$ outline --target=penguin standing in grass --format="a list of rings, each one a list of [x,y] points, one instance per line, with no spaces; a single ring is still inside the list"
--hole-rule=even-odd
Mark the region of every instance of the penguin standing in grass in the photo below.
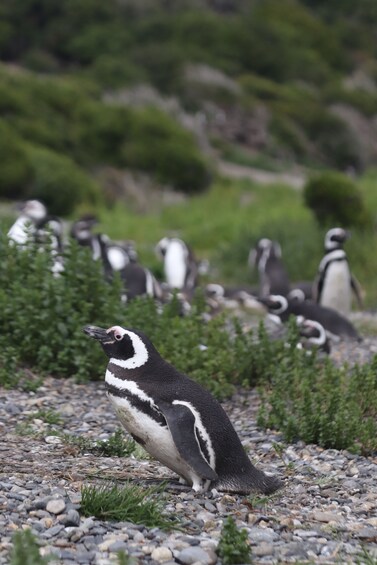
[[[21,204],[18,208],[21,213],[9,230],[7,235],[11,243],[22,246],[35,241],[35,237],[37,230],[37,225],[45,219],[47,215],[47,210],[43,203],[37,200],[27,200]]]
[[[259,296],[266,296],[270,294],[277,294],[285,296],[290,292],[290,285],[288,275],[282,261],[282,254],[280,244],[271,240],[266,238],[262,238],[257,243],[255,247],[249,252],[248,263],[250,267],[257,267],[259,276]]]
[[[247,456],[238,436],[222,407],[210,393],[162,359],[150,340],[140,331],[114,326],[106,330],[93,326],[86,326],[83,332],[99,341],[110,360],[106,372],[105,381],[108,395],[121,422],[128,431],[150,454],[175,472],[198,492],[214,488],[224,491],[246,493],[257,491],[270,494],[281,486],[280,480],[255,468]]]
[[[340,227],[331,229],[326,233],[324,245],[325,249],[325,254],[319,265],[318,274],[313,287],[313,294],[316,302],[321,305],[327,307],[332,308],[344,316],[348,316],[351,312],[352,300],[352,292],[354,292],[360,309],[362,306],[362,302],[360,286],[354,277],[351,273],[346,253],[343,248],[344,243],[349,237],[349,232]]]
[[[164,265],[164,272],[166,281],[170,289],[180,289],[193,290],[197,285],[199,271],[199,267],[191,249],[184,241],[178,238],[173,238],[165,237],[157,243],[155,250],[158,256],[163,259]]]

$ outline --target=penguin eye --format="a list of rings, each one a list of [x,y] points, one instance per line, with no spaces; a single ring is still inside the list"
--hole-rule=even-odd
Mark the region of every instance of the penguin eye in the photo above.
[[[121,340],[123,336],[119,333],[114,333],[114,336],[117,341],[120,341]]]

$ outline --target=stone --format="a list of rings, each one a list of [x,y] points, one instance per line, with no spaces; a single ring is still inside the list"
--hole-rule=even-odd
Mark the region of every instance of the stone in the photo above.
[[[171,560],[173,556],[171,550],[166,547],[162,546],[154,549],[151,554],[151,558],[156,561],[160,563],[163,563]]]
[[[214,557],[207,551],[198,546],[194,546],[183,549],[176,558],[177,561],[183,565],[192,565],[197,562],[202,563],[206,565],[211,565],[217,561],[217,558],[215,554],[215,560],[213,560]]]
[[[340,522],[342,517],[337,514],[329,512],[317,511],[312,513],[311,518],[316,521],[321,522],[327,523],[332,522]]]
[[[62,499],[51,499],[53,500],[49,500],[46,506],[46,509],[49,513],[57,515],[63,513],[66,507],[66,502]]]
[[[65,519],[64,517],[63,523],[64,525],[69,527],[74,526],[79,526],[80,522],[80,516],[77,510],[71,509],[67,512]]]

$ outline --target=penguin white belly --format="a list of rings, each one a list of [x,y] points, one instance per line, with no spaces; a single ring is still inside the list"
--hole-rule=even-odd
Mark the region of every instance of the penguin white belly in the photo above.
[[[126,252],[121,249],[114,247],[110,247],[107,251],[107,256],[111,266],[114,271],[119,271],[125,268],[125,266],[129,263],[129,259]]]
[[[334,261],[327,269],[321,295],[320,304],[326,307],[333,308],[343,315],[348,316],[351,310],[351,303],[352,299],[350,281],[350,275],[347,262],[343,261]]]
[[[180,455],[175,445],[170,431],[168,427],[163,427],[145,413],[137,409],[125,398],[121,398],[108,393],[108,396],[114,407],[117,415],[120,421],[130,434],[138,438],[141,442],[144,448],[148,453],[179,475],[185,478],[188,483],[193,485],[194,490],[201,490],[204,482],[185,461]]]
[[[16,244],[23,245],[27,243],[30,237],[34,232],[31,221],[27,218],[21,215],[11,227],[8,232],[8,238]]]
[[[167,283],[172,288],[177,288],[182,289],[185,285],[185,280],[187,268],[186,263],[186,255],[185,250],[179,242],[172,242],[166,252],[164,263],[164,270]]]

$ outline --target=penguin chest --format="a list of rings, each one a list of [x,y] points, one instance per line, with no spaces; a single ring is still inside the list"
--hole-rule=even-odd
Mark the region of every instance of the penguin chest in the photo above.
[[[330,307],[346,315],[349,314],[351,307],[351,300],[350,275],[347,262],[343,261],[335,261],[329,265],[326,271],[320,302],[322,306]]]
[[[126,398],[121,398],[108,393],[109,398],[121,423],[126,429],[143,447],[151,456],[158,460],[179,475],[184,477],[188,482],[193,483],[193,470],[183,459],[180,455],[173,440],[171,433],[166,423],[156,419],[153,414],[152,410],[148,413],[134,405],[130,399]]]

